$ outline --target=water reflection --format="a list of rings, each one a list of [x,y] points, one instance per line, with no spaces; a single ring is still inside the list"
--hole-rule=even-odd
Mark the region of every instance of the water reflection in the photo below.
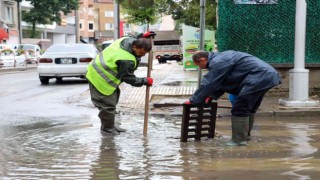
[[[118,161],[120,158],[117,152],[117,148],[114,141],[115,141],[113,136],[102,136],[101,139],[101,144],[99,148],[99,154],[97,160],[93,162],[92,168],[90,170],[92,173],[91,179],[105,179],[106,177],[111,180],[114,179],[119,179],[119,174],[120,176],[119,169],[119,163]]]
[[[284,159],[284,164],[291,166],[292,170],[282,173],[282,175],[287,175],[292,176],[300,180],[302,180],[313,179],[308,175],[302,175],[303,171],[311,169],[315,169],[314,168],[311,163],[308,162],[314,158],[313,156],[309,157],[307,157],[318,151],[318,148],[311,146],[310,142],[315,141],[309,136],[316,134],[315,124],[290,123],[287,123],[286,126],[289,130],[291,134],[292,138],[290,142],[294,144],[292,150],[290,157]]]
[[[290,120],[275,121],[268,119],[258,119],[253,132],[253,138],[247,147],[227,147],[223,145],[230,139],[231,132],[230,125],[230,118],[217,120],[217,130],[219,134],[215,139],[203,139],[199,142],[191,140],[185,143],[180,142],[181,119],[168,116],[149,116],[148,136],[143,136],[143,115],[137,114],[121,114],[117,116],[121,127],[128,131],[117,136],[102,136],[99,130],[100,123],[96,114],[92,117],[80,117],[72,120],[68,117],[60,117],[56,119],[35,119],[36,123],[27,123],[23,125],[4,126],[0,124],[0,128],[5,130],[0,133],[0,179],[179,179],[224,179],[228,180],[269,179],[316,179],[320,177],[319,152],[320,126],[317,124],[318,120],[307,120],[303,123]]]

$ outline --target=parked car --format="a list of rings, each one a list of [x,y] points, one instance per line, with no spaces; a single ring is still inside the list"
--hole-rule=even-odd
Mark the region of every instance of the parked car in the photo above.
[[[16,44],[0,44],[0,51],[1,51],[9,49],[13,51],[15,53],[17,49],[18,45]]]
[[[85,78],[86,73],[88,64],[92,61],[99,52],[95,46],[91,44],[56,44],[49,47],[46,51],[40,58],[38,61],[37,71],[38,71],[41,84],[48,84],[50,78],[56,78],[57,81],[61,81],[63,77],[76,77]]]
[[[26,56],[26,62],[29,64],[33,63],[37,63],[37,62],[41,55],[41,50],[39,46],[38,45],[30,44],[20,44],[17,49],[17,53],[20,55],[22,55],[22,54]]]
[[[180,61],[182,60],[182,56],[177,54],[169,55],[171,54],[166,54],[162,55],[158,55],[157,54],[156,59],[158,59],[158,62],[161,63],[165,63],[169,60],[173,60]]]
[[[102,42],[101,51],[105,49],[107,47],[115,41],[113,40],[110,40]]]
[[[0,67],[14,67],[25,66],[26,64],[26,60],[25,56],[22,55],[22,56],[15,55],[13,51],[11,50],[2,50],[4,51],[0,51]]]

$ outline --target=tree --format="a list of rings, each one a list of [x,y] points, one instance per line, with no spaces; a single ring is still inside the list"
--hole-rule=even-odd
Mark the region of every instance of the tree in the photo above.
[[[185,24],[190,26],[199,27],[200,25],[200,0],[116,0],[122,7],[125,12],[127,12],[129,21],[131,23],[145,24],[150,23],[147,25],[154,23],[160,16],[164,14],[173,16],[171,17],[175,20],[176,24]],[[217,5],[216,0],[206,0],[206,28],[213,30],[216,29],[216,9]],[[150,18],[153,21],[149,21]]]
[[[161,0],[161,2],[159,2],[159,9],[160,13],[169,14],[167,15],[172,15],[172,17],[176,22],[180,24],[183,23],[190,26],[199,27],[200,25],[200,0]],[[217,4],[215,0],[206,0],[206,28],[211,29],[211,30],[216,29],[216,10]]]
[[[28,0],[33,7],[30,11],[23,11],[22,14],[22,20],[23,20],[31,24],[32,24],[32,32],[31,37],[33,38],[35,37],[36,29],[36,25],[39,24],[49,24],[53,22],[61,23],[61,13],[67,14],[74,10],[78,8],[79,4],[78,0]],[[16,0],[17,2],[21,2],[21,0]]]
[[[123,11],[123,13],[127,15],[126,18],[130,24],[131,23],[141,25],[147,24],[147,32],[149,29],[149,25],[154,23],[159,19],[160,15],[157,6],[158,8],[158,3],[155,2],[158,0],[117,0],[117,4],[118,2],[120,4]]]

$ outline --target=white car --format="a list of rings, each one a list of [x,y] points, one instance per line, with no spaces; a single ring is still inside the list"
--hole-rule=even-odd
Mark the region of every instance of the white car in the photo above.
[[[41,50],[39,45],[29,44],[21,44],[17,47],[17,51],[21,53],[19,54],[24,54],[26,57],[28,65],[30,62],[30,64],[32,63],[36,63],[39,58],[40,58],[41,54]]]
[[[38,70],[39,77],[41,84],[48,84],[50,78],[56,78],[57,81],[61,81],[63,77],[76,77],[85,78],[86,73],[88,64],[94,59],[99,52],[95,46],[91,44],[56,44],[49,47],[43,55],[42,55],[38,61],[37,72]]]
[[[0,53],[0,67],[18,67],[25,66],[26,64],[26,57],[23,55],[19,56],[12,53]]]

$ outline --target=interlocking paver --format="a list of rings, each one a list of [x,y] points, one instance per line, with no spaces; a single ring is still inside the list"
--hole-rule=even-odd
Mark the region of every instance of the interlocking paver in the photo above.
[[[151,97],[159,95],[164,96],[173,96],[192,95],[196,88],[195,86],[166,86],[163,82],[166,78],[170,79],[170,75],[177,73],[183,73],[181,65],[171,63],[169,64],[155,64],[156,67],[151,71],[151,76],[154,80],[154,85],[150,88],[149,99],[150,102]],[[125,108],[143,109],[145,106],[146,87],[133,87],[124,83],[120,87],[121,91],[121,94],[118,106]],[[146,75],[147,68],[143,67],[145,68],[140,68],[135,72],[136,76],[141,77]],[[177,70],[177,68],[181,68],[181,71]]]

